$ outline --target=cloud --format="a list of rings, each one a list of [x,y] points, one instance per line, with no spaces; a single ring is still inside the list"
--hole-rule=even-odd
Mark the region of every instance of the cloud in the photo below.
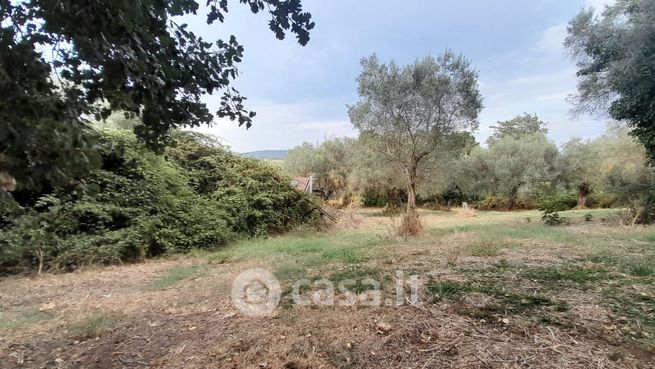
[[[219,119],[210,127],[199,127],[194,130],[214,135],[237,152],[244,152],[268,149],[287,149],[308,142],[315,143],[331,137],[356,136],[355,132],[348,120],[344,101],[320,99],[299,101],[287,103],[263,99],[248,99],[247,108],[257,112],[252,127],[248,130],[227,119]],[[215,102],[207,101],[211,109],[215,108]]]
[[[563,49],[563,43],[566,37],[567,33],[567,23],[562,23],[548,28],[542,33],[541,37],[535,46],[535,50],[537,51],[549,53],[560,53]]]
[[[567,69],[551,73],[535,74],[517,77],[510,79],[505,82],[508,85],[518,86],[531,85],[550,84],[554,84],[560,82],[561,80],[570,78],[571,76],[575,77],[575,69],[570,68]]]

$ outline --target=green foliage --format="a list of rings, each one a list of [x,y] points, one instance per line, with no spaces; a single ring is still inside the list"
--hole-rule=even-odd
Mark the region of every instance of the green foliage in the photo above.
[[[313,175],[315,179],[314,191],[321,193],[325,199],[338,195],[344,195],[348,188],[348,178],[352,171],[353,157],[355,149],[355,140],[348,138],[334,138],[325,141],[319,145],[315,146],[306,142],[301,145],[289,150],[287,157],[284,162],[284,168],[287,173],[296,176],[308,176]]]
[[[617,195],[613,193],[602,191],[595,191],[590,194],[587,200],[587,206],[593,208],[610,208],[615,207],[620,204],[619,199]]]
[[[259,161],[234,155],[220,147],[212,146],[208,137],[195,134],[175,133],[176,146],[167,150],[167,158],[157,155],[138,143],[131,133],[124,131],[99,131],[99,151],[103,165],[73,185],[49,193],[28,195],[17,193],[18,197],[37,197],[37,202],[23,202],[24,210],[5,217],[6,223],[0,237],[0,270],[11,273],[30,269],[73,270],[83,265],[96,264],[113,264],[128,261],[137,261],[149,257],[201,248],[216,248],[239,236],[262,236],[287,230],[313,218],[311,200],[292,189],[287,178],[280,175],[277,170]]]
[[[541,220],[547,225],[553,226],[562,225],[568,224],[568,219],[564,217],[560,216],[560,214],[556,212],[550,211],[544,211]]]
[[[45,181],[63,180],[77,175],[89,161],[89,152],[93,151],[92,141],[86,134],[87,117],[105,118],[117,111],[141,118],[142,123],[134,127],[134,132],[151,147],[161,148],[170,130],[177,127],[191,127],[211,123],[215,116],[229,118],[249,127],[255,114],[244,109],[244,99],[230,84],[237,75],[237,66],[242,60],[244,48],[233,35],[228,40],[206,41],[189,30],[187,24],[178,22],[186,16],[197,13],[201,6],[206,4],[207,23],[224,22],[228,9],[228,0],[210,1],[206,3],[192,0],[136,1],[93,0],[93,4],[70,0],[14,1],[1,0],[0,5],[0,91],[3,97],[0,107],[0,140],[3,146],[0,172],[7,172],[18,180],[19,187],[35,187]],[[314,26],[309,13],[303,12],[300,0],[241,0],[253,13],[266,12],[270,15],[269,27],[278,39],[283,39],[287,31],[296,35],[299,43],[305,45]],[[214,115],[200,97],[217,92],[223,93],[218,111]]]
[[[586,213],[583,217],[584,220],[588,222],[589,222],[593,220],[593,215],[590,213]]]
[[[511,210],[524,209],[534,209],[534,204],[528,199],[519,199],[512,201],[509,197],[493,195],[489,195],[480,201],[476,203],[476,208],[480,210],[493,211]]]
[[[577,203],[577,194],[570,192],[562,192],[552,195],[543,195],[538,199],[537,204],[538,209],[544,211],[550,212],[550,213],[569,210],[575,207]]]
[[[233,232],[255,236],[260,236],[287,231],[298,225],[307,221],[314,215],[315,206],[310,197],[294,190],[290,185],[290,179],[280,173],[279,169],[260,160],[233,155],[212,141],[210,137],[195,133],[185,132],[174,135],[175,146],[166,150],[166,156],[185,170],[190,179],[191,185],[195,192],[211,200],[217,209],[227,214],[227,221]]]
[[[536,114],[532,114],[524,113],[523,115],[519,115],[509,120],[497,122],[497,126],[492,126],[494,133],[489,138],[487,142],[491,145],[496,141],[503,138],[508,137],[519,139],[519,138],[535,134],[546,134],[548,131],[546,127],[546,123],[539,119]]]
[[[540,198],[539,208],[542,212],[541,220],[547,225],[553,226],[569,224],[569,220],[558,213],[558,211],[565,211],[570,209],[575,206],[576,201],[574,195],[566,194],[560,194],[555,196]]]
[[[384,157],[388,167],[396,169],[395,178],[403,177],[407,190],[407,204],[410,211],[415,208],[416,190],[425,165],[438,149],[453,145],[466,146],[467,142],[461,139],[462,132],[477,128],[477,119],[482,106],[482,99],[478,89],[478,76],[468,60],[448,50],[436,58],[426,57],[404,67],[398,66],[395,62],[381,63],[375,55],[361,60],[362,70],[357,80],[359,100],[355,105],[347,107],[351,122],[361,134],[360,140],[373,151]],[[403,175],[399,176],[399,170],[403,170]]]
[[[565,43],[578,61],[578,108],[583,111],[608,111],[614,119],[627,121],[633,129],[632,133],[637,137],[645,147],[651,161],[655,161],[655,103],[655,81],[652,77],[655,73],[655,30],[652,26],[655,22],[655,3],[651,0],[620,0],[609,6],[598,16],[591,10],[583,10],[571,21],[568,28],[569,33]]]
[[[371,207],[383,207],[396,208],[400,207],[406,195],[406,191],[401,189],[395,188],[384,189],[377,187],[367,187],[362,194],[362,202],[364,206]]]

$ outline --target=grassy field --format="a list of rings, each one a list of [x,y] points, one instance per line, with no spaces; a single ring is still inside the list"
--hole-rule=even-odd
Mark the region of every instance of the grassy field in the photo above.
[[[379,210],[362,210],[355,218],[357,227],[347,224],[325,233],[305,232],[262,240],[247,240],[213,253],[202,253],[132,265],[85,270],[70,274],[0,280],[0,358],[0,367],[50,367],[325,368],[654,368],[655,362],[655,227],[624,227],[613,221],[615,210],[572,211],[561,213],[572,221],[566,226],[543,226],[538,212],[420,212],[426,235],[413,240],[394,237],[394,218],[379,216]],[[405,276],[416,275],[421,283],[418,303],[405,302],[400,306],[315,306],[298,306],[287,296],[298,279],[355,280],[351,290],[361,294],[367,289],[362,280],[369,277],[379,282],[383,296],[393,296],[398,270]],[[279,280],[285,293],[272,317],[249,317],[234,308],[230,298],[232,281],[241,271],[255,267],[270,270]]]

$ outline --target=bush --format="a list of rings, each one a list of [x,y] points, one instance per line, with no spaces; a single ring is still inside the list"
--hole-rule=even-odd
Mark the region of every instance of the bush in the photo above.
[[[478,203],[476,207],[480,210],[505,210],[508,209],[509,199],[504,197],[498,196],[488,196]]]
[[[401,207],[406,198],[406,190],[394,188],[390,189],[382,189],[371,187],[364,190],[362,194],[362,204],[366,207],[384,207],[388,206],[397,207]]]
[[[568,219],[564,217],[562,217],[556,212],[544,211],[544,212],[541,219],[545,224],[553,226],[560,225],[568,224]]]
[[[490,211],[490,210],[501,211],[509,210],[509,206],[511,202],[509,198],[502,196],[491,195],[486,197],[481,201],[476,204],[476,209]],[[534,209],[534,204],[530,200],[526,199],[516,199],[513,206],[513,210],[530,209]]]
[[[551,212],[565,211],[574,208],[577,204],[577,194],[572,192],[566,192],[553,195],[541,195],[537,202],[537,206],[539,210],[547,210]]]
[[[593,192],[588,196],[587,201],[587,206],[591,208],[613,208],[619,205],[619,199],[617,195],[611,193],[599,191],[600,192]]]
[[[23,210],[3,213],[0,236],[0,273],[13,273],[36,269],[73,270],[83,265],[96,264],[111,264],[141,260],[150,257],[200,248],[216,248],[239,236],[264,236],[276,232],[282,232],[315,219],[313,203],[309,196],[293,190],[288,179],[280,175],[276,169],[256,160],[240,157],[209,143],[204,135],[178,133],[173,137],[177,147],[168,150],[166,158],[151,152],[138,143],[130,132],[101,132],[100,149],[102,165],[66,188],[61,188],[40,194],[18,194]]]

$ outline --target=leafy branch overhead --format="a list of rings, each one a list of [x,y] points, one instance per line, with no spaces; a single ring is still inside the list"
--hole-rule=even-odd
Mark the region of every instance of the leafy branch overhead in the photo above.
[[[61,145],[65,147],[66,162],[84,161],[91,151],[88,142],[82,139],[89,118],[105,118],[117,110],[141,118],[143,123],[134,128],[137,136],[152,148],[161,148],[171,128],[193,127],[211,123],[215,116],[228,118],[250,128],[255,113],[246,109],[243,96],[229,84],[238,76],[237,64],[243,59],[244,48],[233,35],[226,39],[208,41],[192,32],[180,17],[205,11],[208,23],[223,22],[228,11],[228,0],[209,0],[204,8],[196,0],[99,0],[88,2],[69,0],[32,0],[18,1],[0,0],[0,90],[4,97],[0,107],[1,129],[0,140],[9,144],[0,154],[0,171],[6,171],[20,179],[40,181],[23,168],[53,164],[49,152],[39,146]],[[310,31],[314,26],[309,13],[303,12],[300,0],[239,0],[254,13],[264,12],[270,16],[269,27],[279,40],[289,33],[294,34],[301,45],[308,44]],[[220,107],[213,113],[202,99],[202,95],[222,92]],[[47,132],[46,136],[64,141],[54,142],[42,141],[35,132]],[[45,176],[51,181],[56,172]]]

